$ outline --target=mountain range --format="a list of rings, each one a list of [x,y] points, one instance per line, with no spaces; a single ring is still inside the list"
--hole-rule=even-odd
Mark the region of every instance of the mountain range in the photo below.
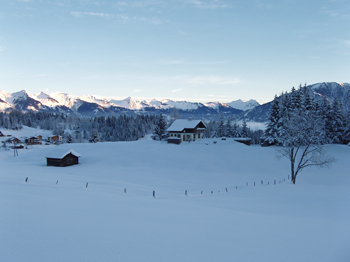
[[[254,99],[245,102],[238,100],[229,103],[215,102],[204,103],[181,101],[175,101],[167,99],[161,100],[154,99],[150,101],[143,100],[139,101],[129,97],[122,100],[109,100],[90,95],[80,96],[75,96],[59,92],[47,94],[43,92],[36,94],[30,94],[24,90],[22,91],[11,93],[4,91],[0,91],[0,112],[8,112],[12,110],[31,111],[38,111],[54,113],[73,114],[86,117],[118,115],[125,114],[129,115],[144,114],[157,114],[162,113],[165,115],[170,116],[175,110],[179,117],[184,118],[193,118],[211,120],[218,119],[222,113],[226,116],[234,116],[239,119],[245,118],[249,120],[262,122],[267,120],[268,114],[271,106],[271,102],[260,104]],[[350,99],[350,85],[347,83],[325,82],[314,84],[310,86],[316,97],[326,96],[331,101],[336,97],[342,98],[344,104],[348,104]]]

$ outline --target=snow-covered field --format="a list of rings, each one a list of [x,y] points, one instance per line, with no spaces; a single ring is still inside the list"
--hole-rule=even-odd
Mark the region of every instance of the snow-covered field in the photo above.
[[[350,262],[350,147],[339,145],[328,146],[328,152],[338,160],[330,169],[308,168],[297,177],[297,184],[293,185],[288,181],[289,165],[287,159],[276,160],[274,147],[245,146],[230,139],[225,141],[209,139],[198,142],[175,145],[145,139],[135,142],[102,143],[92,144],[62,144],[58,148],[73,149],[82,155],[79,165],[63,168],[46,166],[45,155],[56,148],[55,146],[34,146],[29,149],[19,150],[19,157],[14,157],[12,151],[0,150],[0,261],[8,262],[35,261],[75,261],[162,261],[289,261]],[[151,197],[154,189],[156,197]]]

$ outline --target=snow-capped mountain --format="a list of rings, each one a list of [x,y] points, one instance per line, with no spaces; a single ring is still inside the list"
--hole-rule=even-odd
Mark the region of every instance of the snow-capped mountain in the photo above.
[[[48,94],[43,92],[35,95],[32,95],[23,90],[19,92],[11,93],[0,90],[0,111],[7,111],[16,109],[23,111],[40,111],[71,114],[77,114],[83,116],[92,116],[122,114],[157,114],[161,112],[166,115],[169,115],[173,109],[177,110],[180,117],[188,118],[187,117],[207,119],[216,118],[220,113],[237,115],[243,111],[233,108],[226,104],[221,102],[201,103],[182,101],[175,101],[167,99],[161,100],[154,99],[149,101],[139,101],[129,97],[123,100],[109,100],[90,95],[78,96],[57,92]]]
[[[37,99],[36,100],[40,101],[43,105],[50,107],[54,107],[60,105],[60,103],[49,95],[43,92],[41,92],[37,95],[32,96]]]
[[[148,102],[144,100],[142,101],[138,101],[130,97],[127,98],[123,100],[113,100],[115,99],[110,100],[110,103],[114,104],[116,106],[121,107],[132,110],[141,110],[145,107],[151,107],[152,105],[148,103]]]
[[[334,101],[335,97],[336,98],[340,99],[344,106],[350,105],[350,84],[348,83],[325,82],[324,82],[323,83],[319,83],[312,85],[311,86],[311,90],[312,89],[316,96],[325,97],[327,97],[330,101]]]
[[[238,119],[245,118],[257,121],[266,121],[271,104],[271,102],[261,105],[255,100],[251,100],[244,102],[240,100],[233,101],[229,103],[215,102],[205,103],[181,101],[175,101],[167,99],[161,100],[154,99],[149,101],[139,101],[130,97],[122,100],[108,100],[104,98],[90,95],[78,96],[57,92],[48,94],[43,92],[35,95],[30,94],[24,90],[12,93],[4,91],[0,91],[0,112],[15,110],[28,111],[38,111],[69,114],[76,114],[82,116],[102,116],[126,114],[130,115],[143,114],[159,114],[160,112],[169,116],[175,108],[181,118],[214,119],[218,119],[222,113],[226,116],[237,117]],[[317,97],[326,96],[331,102],[336,97],[341,98],[344,105],[349,104],[350,96],[350,85],[347,83],[342,84],[333,82],[315,84],[310,86]]]
[[[243,101],[241,99],[237,100],[236,100],[226,104],[230,106],[233,108],[234,108],[245,111],[248,110],[250,110],[260,105],[260,103],[255,100],[252,99],[248,101]]]

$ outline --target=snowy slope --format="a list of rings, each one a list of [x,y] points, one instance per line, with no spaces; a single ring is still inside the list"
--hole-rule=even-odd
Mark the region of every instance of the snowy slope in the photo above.
[[[261,262],[280,261],[288,262],[303,261],[314,261],[323,262],[336,261],[345,262],[350,260],[348,248],[350,244],[350,178],[347,173],[350,148],[346,146],[334,145],[328,147],[328,151],[338,160],[330,169],[308,168],[300,174],[295,185],[284,181],[290,171],[287,160],[276,160],[274,148],[250,147],[229,140],[218,140],[215,145],[211,139],[196,142],[173,145],[146,139],[135,142],[85,144],[64,144],[57,148],[72,149],[82,155],[79,165],[64,168],[46,167],[44,156],[55,148],[42,146],[20,151],[18,157],[13,157],[13,152],[0,150],[0,206],[2,211],[0,218],[0,246],[1,260],[10,262],[35,261],[75,261],[152,261],[156,262],[189,261],[257,261]],[[157,197],[151,197],[154,189]],[[275,179],[278,185],[272,185]]]
[[[40,92],[40,93],[32,97],[35,99],[39,101],[44,105],[51,107],[56,107],[54,106],[60,105],[60,103],[49,95],[43,92]]]
[[[75,96],[69,94],[57,92],[53,92],[55,93],[50,93],[50,97],[51,97],[57,101],[58,101],[59,104],[67,107],[70,108],[73,106],[78,98]]]
[[[113,100],[115,99],[110,100],[110,103],[114,104],[114,105],[125,108],[135,110],[140,110],[144,108],[144,107],[148,107],[150,106],[147,102],[143,101],[141,102],[134,99],[130,97],[127,98],[123,100]]]

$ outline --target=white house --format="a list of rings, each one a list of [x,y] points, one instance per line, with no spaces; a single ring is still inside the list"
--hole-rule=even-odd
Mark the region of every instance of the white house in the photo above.
[[[180,119],[176,119],[172,124],[167,130],[167,131],[169,135],[169,139],[177,138],[181,141],[195,141],[195,140],[203,138],[203,134],[205,129],[206,129],[206,126],[202,120]]]

